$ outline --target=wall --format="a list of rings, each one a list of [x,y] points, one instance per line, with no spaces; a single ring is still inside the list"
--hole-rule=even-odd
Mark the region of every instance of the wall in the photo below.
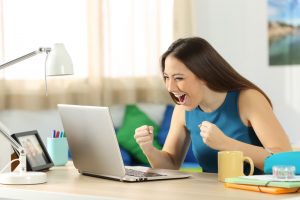
[[[228,0],[224,1],[214,0],[194,0],[194,15],[197,20],[194,29],[195,34],[208,40],[233,67],[244,76],[255,83],[265,91],[271,99],[274,107],[274,111],[290,138],[292,143],[300,143],[300,134],[298,133],[300,129],[298,125],[300,118],[300,91],[298,87],[300,84],[299,75],[300,77],[300,66],[268,67],[268,49],[267,26],[267,1],[259,0]]]
[[[11,133],[24,132],[24,131],[37,130],[43,141],[46,146],[46,138],[50,136],[53,129],[62,130],[62,126],[58,112],[55,110],[28,111],[19,110],[6,110],[0,112],[0,122],[4,124],[10,131]],[[7,163],[8,163],[10,159],[10,155],[13,151],[6,139],[0,134],[0,150],[1,154],[0,159],[0,170]]]
[[[6,110],[0,112],[0,118],[1,122],[7,126],[12,133],[25,132],[23,131],[37,130],[39,133],[44,143],[45,145],[46,143],[46,139],[51,136],[52,132],[53,129],[58,130],[63,130],[62,125],[59,114],[57,110],[43,110],[35,111],[15,110]]]
[[[0,135],[0,150],[1,154],[0,159],[0,170],[2,170],[6,164],[10,162],[10,152],[11,152],[10,145],[6,140],[4,136]],[[4,171],[10,171],[10,167],[9,167]],[[9,152],[8,150],[9,148],[10,150]]]

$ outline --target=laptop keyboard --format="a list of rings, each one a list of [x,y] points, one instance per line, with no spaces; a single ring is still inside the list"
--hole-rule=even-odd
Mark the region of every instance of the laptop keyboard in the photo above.
[[[136,170],[130,169],[125,169],[126,171],[126,175],[130,176],[139,177],[152,177],[161,176],[165,176],[157,173],[145,172],[144,172]]]

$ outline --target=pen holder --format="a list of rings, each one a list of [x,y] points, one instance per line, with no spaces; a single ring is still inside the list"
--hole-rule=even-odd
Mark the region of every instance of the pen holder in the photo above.
[[[68,146],[67,139],[66,137],[56,138],[49,138],[48,136],[47,141],[47,150],[55,166],[62,166],[66,164],[68,160]]]

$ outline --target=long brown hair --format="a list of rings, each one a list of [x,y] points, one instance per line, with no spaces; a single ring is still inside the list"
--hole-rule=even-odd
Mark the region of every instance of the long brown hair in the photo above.
[[[179,60],[191,71],[200,79],[205,81],[209,89],[219,92],[224,92],[237,90],[254,89],[258,91],[263,94],[270,104],[272,106],[271,102],[267,95],[256,85],[239,74],[207,41],[201,38],[197,37],[192,37],[175,40],[161,58],[161,63],[162,73],[165,69],[165,61],[167,56],[171,55]],[[177,103],[176,97],[171,93],[170,94],[175,103]]]

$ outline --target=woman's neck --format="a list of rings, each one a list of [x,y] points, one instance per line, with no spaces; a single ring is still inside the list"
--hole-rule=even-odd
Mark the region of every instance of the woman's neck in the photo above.
[[[223,103],[225,100],[227,93],[228,92],[219,92],[211,91],[210,89],[210,91],[206,93],[203,99],[199,105],[200,108],[205,112],[212,112],[219,108]]]

